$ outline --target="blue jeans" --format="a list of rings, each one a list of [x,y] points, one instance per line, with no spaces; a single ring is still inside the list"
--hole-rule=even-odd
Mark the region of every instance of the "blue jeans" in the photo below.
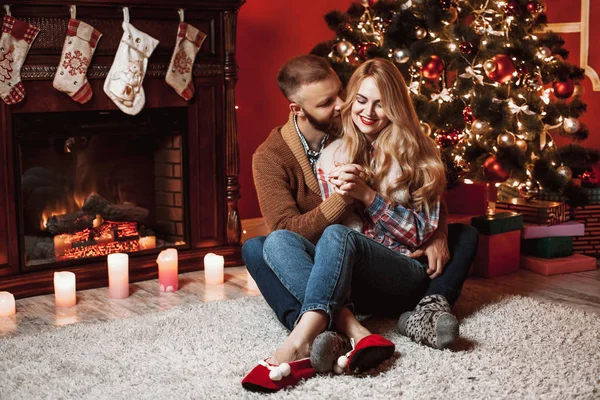
[[[291,330],[302,313],[311,310],[323,310],[331,317],[351,300],[357,312],[388,316],[396,316],[404,311],[412,309],[425,294],[443,294],[452,305],[459,296],[477,247],[477,231],[468,225],[452,224],[449,228],[449,243],[451,258],[442,275],[434,280],[428,278],[425,264],[394,252],[361,234],[341,225],[333,225],[327,228],[316,246],[300,236],[290,231],[274,231],[268,238],[258,237],[246,241],[241,251],[248,269],[262,293],[282,324]]]

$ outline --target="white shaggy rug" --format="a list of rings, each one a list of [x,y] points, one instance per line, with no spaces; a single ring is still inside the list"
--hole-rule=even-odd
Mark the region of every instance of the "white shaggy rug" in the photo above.
[[[477,299],[461,300],[458,312],[461,322],[461,339],[452,350],[438,351],[415,344],[394,332],[394,320],[371,320],[366,323],[368,327],[383,334],[397,344],[397,355],[368,376],[319,376],[288,390],[271,395],[264,395],[247,392],[241,387],[240,380],[260,359],[268,356],[283,339],[286,334],[261,296],[186,306],[150,315],[103,323],[71,325],[36,334],[0,339],[0,399],[72,398],[113,399],[224,399],[244,398],[323,399],[486,399],[528,399],[600,398],[600,322],[597,315],[514,296],[483,305],[474,305]]]

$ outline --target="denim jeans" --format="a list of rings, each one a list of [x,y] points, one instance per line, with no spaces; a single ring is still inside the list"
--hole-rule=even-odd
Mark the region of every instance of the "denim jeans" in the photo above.
[[[302,313],[310,310],[319,309],[331,316],[351,300],[357,312],[388,316],[397,316],[404,311],[412,309],[425,294],[443,294],[452,305],[459,296],[477,247],[477,231],[469,225],[453,224],[449,226],[448,242],[451,253],[451,259],[440,277],[430,280],[426,274],[426,265],[397,253],[357,232],[340,225],[333,225],[327,228],[316,246],[300,236],[290,231],[274,231],[268,238],[259,237],[247,240],[241,250],[248,269],[262,293],[282,324],[291,330]]]

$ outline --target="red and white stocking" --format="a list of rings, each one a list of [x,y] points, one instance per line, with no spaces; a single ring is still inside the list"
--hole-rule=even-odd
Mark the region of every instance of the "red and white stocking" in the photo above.
[[[104,91],[123,112],[130,115],[136,115],[142,110],[145,103],[145,95],[142,83],[147,69],[148,59],[158,44],[159,41],[140,31],[129,23],[129,16],[128,7],[123,7],[124,21],[122,25],[124,32],[113,63],[104,84]]]
[[[32,43],[41,29],[23,21],[17,20],[8,13],[4,16],[2,28],[2,33],[0,37],[0,96],[6,104],[14,104],[23,100],[26,94],[25,89],[20,76],[20,72]]]
[[[192,76],[192,72],[194,61],[199,50],[206,37],[204,33],[183,21],[183,11],[180,10],[181,21],[179,25],[175,48],[166,75],[166,82],[175,89],[178,94],[186,100],[190,100],[193,96],[195,91]]]
[[[102,34],[91,26],[75,18],[74,8],[72,8],[68,29],[61,57],[53,83],[54,88],[69,95],[72,99],[82,104],[91,99],[92,95],[92,90],[86,76],[87,70],[96,48],[96,46]]]

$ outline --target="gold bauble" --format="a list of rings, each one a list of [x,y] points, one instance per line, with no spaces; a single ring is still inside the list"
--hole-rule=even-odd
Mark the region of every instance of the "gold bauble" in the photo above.
[[[545,58],[552,56],[552,52],[551,49],[545,46],[543,46],[538,49],[540,53],[541,56]]]
[[[424,122],[420,122],[420,126],[422,131],[426,136],[430,136],[432,131],[431,127],[428,123]]]
[[[495,61],[491,59],[490,59],[486,61],[485,62],[483,66],[485,71],[489,73],[490,73],[496,70],[497,69],[497,65]]]
[[[454,7],[450,7],[448,10],[449,15],[450,13],[450,18],[447,22],[452,23],[456,21],[458,17],[458,12],[456,8]]]
[[[530,180],[528,180],[518,185],[517,189],[520,197],[521,197],[527,200],[532,200],[539,195],[539,186],[537,183]]]
[[[476,134],[477,135],[482,135],[488,132],[490,128],[488,121],[476,120],[472,123],[471,129],[472,133]]]
[[[572,178],[572,173],[571,169],[567,166],[564,166],[564,165],[557,168],[557,172],[563,177],[566,182],[569,182]]]
[[[573,96],[581,97],[584,93],[584,89],[582,85],[579,83],[575,83],[574,85],[574,89]]]
[[[526,141],[521,139],[518,139],[515,144],[519,150],[520,150],[524,153],[526,152],[528,147]]]
[[[514,134],[511,132],[507,131],[497,136],[497,142],[500,147],[504,148],[508,148],[514,146],[516,143],[516,138]]]
[[[354,49],[353,45],[349,42],[344,40],[337,43],[336,48],[336,53],[341,56],[343,57],[347,57],[351,55],[354,50]]]
[[[398,63],[405,63],[410,60],[410,55],[408,49],[406,48],[397,48],[399,49],[395,49],[393,53],[394,61]]]
[[[424,39],[427,35],[427,31],[424,27],[420,27],[420,26],[415,28],[415,35],[417,39]]]
[[[566,118],[563,122],[563,128],[567,133],[572,134],[576,133],[580,128],[581,124],[578,119],[573,117],[568,117],[570,118]]]

